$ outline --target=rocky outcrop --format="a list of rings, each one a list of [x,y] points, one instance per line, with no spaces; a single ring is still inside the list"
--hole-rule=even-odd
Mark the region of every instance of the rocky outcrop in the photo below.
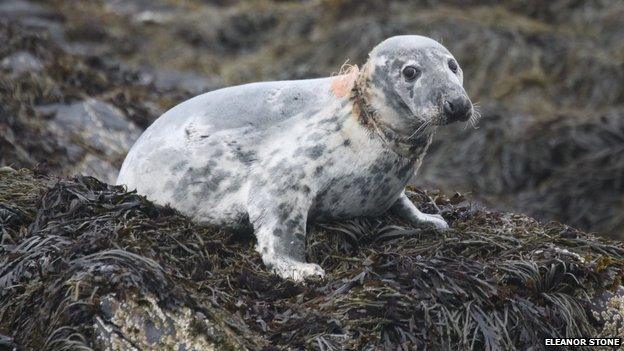
[[[96,176],[108,182],[114,182],[125,155],[145,127],[170,106],[205,88],[206,80],[199,77],[167,71],[133,70],[112,59],[73,54],[57,30],[60,24],[50,11],[23,1],[0,6],[0,17],[11,15],[16,22],[0,21],[0,39],[4,44],[0,50],[0,164],[18,167],[41,167],[60,175],[83,173]]]
[[[105,182],[114,183],[118,172],[118,165],[122,162],[127,152],[141,134],[141,130],[133,123],[127,119],[123,112],[111,104],[95,99],[88,99],[67,104],[53,104],[40,106],[35,109],[46,117],[48,131],[63,145],[67,145],[69,153],[78,153],[82,151],[85,155],[81,161],[66,170],[71,174],[91,174],[100,176]],[[73,147],[79,150],[72,150],[68,147]]]
[[[307,245],[309,260],[320,264],[328,274],[324,279],[308,280],[304,286],[268,273],[254,249],[250,233],[234,233],[195,224],[171,209],[154,205],[142,197],[86,176],[63,180],[38,172],[1,168],[0,173],[0,229],[3,234],[0,251],[0,341],[28,350],[86,349],[111,350],[144,349],[180,350],[241,349],[410,349],[426,347],[430,349],[542,349],[544,337],[622,336],[621,311],[624,249],[621,243],[600,239],[559,223],[540,223],[525,215],[477,209],[458,194],[450,197],[415,190],[409,194],[424,212],[440,210],[452,229],[444,231],[410,228],[393,217],[362,218],[339,222],[312,224]]]
[[[219,87],[255,81],[326,76],[339,71],[344,62],[361,65],[371,47],[389,36],[408,33],[429,35],[442,41],[456,56],[464,69],[468,94],[482,106],[483,118],[477,130],[465,126],[444,128],[437,137],[416,183],[434,188],[472,193],[485,203],[526,213],[544,220],[555,219],[588,230],[620,237],[624,231],[623,184],[620,180],[624,167],[621,157],[623,108],[622,32],[624,8],[620,2],[540,1],[523,2],[465,1],[394,1],[386,6],[370,0],[324,0],[299,2],[230,0],[194,2],[97,0],[86,3],[72,0],[31,1],[19,0],[0,4],[0,20],[0,39],[4,44],[0,50],[0,164],[29,168],[41,163],[57,174],[69,175],[79,170],[109,181],[120,164],[119,155],[104,155],[83,138],[68,140],[48,132],[47,117],[36,114],[40,105],[59,104],[69,105],[92,99],[117,107],[127,121],[143,129],[168,108],[195,94]]]

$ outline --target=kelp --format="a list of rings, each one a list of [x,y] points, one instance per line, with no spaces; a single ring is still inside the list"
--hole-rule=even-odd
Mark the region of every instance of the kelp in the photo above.
[[[594,301],[600,296],[617,293],[622,280],[624,252],[622,244],[598,238],[560,223],[541,223],[524,215],[491,211],[473,205],[458,194],[449,197],[412,188],[409,196],[423,211],[439,211],[452,225],[450,231],[411,227],[394,217],[362,218],[324,223],[310,223],[307,246],[308,260],[319,263],[328,273],[324,279],[310,279],[303,285],[279,278],[264,267],[254,248],[254,236],[195,223],[169,207],[157,206],[133,192],[83,176],[63,180],[44,173],[4,168],[0,173],[3,240],[0,252],[0,334],[24,350],[149,348],[176,349],[182,345],[188,349],[314,349],[321,350],[434,349],[512,349],[543,348],[543,337],[589,337],[600,335],[604,326]],[[610,332],[621,333],[617,324],[610,324]]]

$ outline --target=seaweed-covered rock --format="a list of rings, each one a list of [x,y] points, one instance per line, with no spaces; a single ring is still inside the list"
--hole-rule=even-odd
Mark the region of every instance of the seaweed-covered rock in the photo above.
[[[440,130],[432,146],[432,156],[418,177],[440,188],[449,189],[472,190],[479,199],[498,208],[505,208],[528,213],[536,218],[544,220],[559,218],[582,228],[591,228],[596,231],[610,235],[621,240],[624,232],[624,181],[624,109],[580,110],[540,117],[531,116],[496,104],[484,106],[484,120],[477,129],[463,130]]]
[[[503,3],[489,0],[397,1],[383,2],[368,0],[258,1],[221,0],[217,1],[119,0],[21,0],[0,3],[0,21],[13,20],[0,26],[0,108],[0,164],[28,168],[44,161],[55,174],[70,175],[78,164],[89,164],[79,169],[106,181],[120,160],[105,159],[88,148],[76,153],[76,145],[47,132],[47,120],[31,110],[41,104],[78,102],[92,98],[115,105],[135,124],[143,129],[169,107],[194,94],[219,87],[257,81],[319,77],[338,72],[343,63],[361,64],[372,47],[389,36],[409,33],[427,35],[442,41],[461,62],[469,95],[483,106],[484,121],[480,130],[446,127],[425,160],[423,175],[429,184],[450,191],[471,192],[498,208],[506,207],[548,220],[554,219],[585,229],[621,238],[624,232],[623,182],[624,163],[618,156],[624,144],[619,136],[624,113],[624,71],[621,64],[624,47],[624,4],[620,1],[507,1]]]
[[[188,89],[200,89],[201,79],[195,79],[192,83],[185,83],[153,73],[133,70],[114,60],[106,60],[99,57],[70,54],[49,31],[34,26],[0,20],[0,41],[4,43],[0,48],[0,165],[11,165],[17,167],[34,167],[40,165],[59,175],[69,175],[83,173],[96,176],[109,182],[114,182],[119,168],[127,151],[140,134],[142,129],[174,103],[191,96],[188,90],[179,87],[186,84]],[[33,19],[41,14],[35,11],[25,18]],[[13,6],[0,7],[0,13]],[[15,17],[26,16],[22,11]]]
[[[196,224],[169,208],[157,206],[123,187],[111,186],[88,177],[61,179],[36,171],[1,168],[0,173],[0,223],[3,234],[0,250],[0,332],[6,345],[12,343],[26,350],[93,349],[320,349],[506,349],[543,348],[543,337],[622,336],[620,322],[624,250],[622,244],[595,237],[558,223],[541,224],[528,216],[478,209],[458,194],[448,197],[413,189],[411,196],[423,211],[439,210],[453,227],[447,231],[410,228],[393,217],[361,218],[341,222],[312,224],[308,241],[308,258],[324,267],[328,276],[301,285],[275,276],[264,268],[248,233],[236,233]]]

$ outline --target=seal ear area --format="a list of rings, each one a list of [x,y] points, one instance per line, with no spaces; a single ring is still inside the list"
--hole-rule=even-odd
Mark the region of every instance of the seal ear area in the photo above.
[[[360,71],[357,65],[350,65],[345,62],[341,68],[338,74],[333,77],[331,84],[331,91],[333,95],[339,98],[343,98],[348,96],[353,87],[358,76]]]

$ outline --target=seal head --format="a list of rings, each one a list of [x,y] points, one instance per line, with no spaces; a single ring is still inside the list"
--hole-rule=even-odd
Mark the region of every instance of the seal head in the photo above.
[[[399,149],[411,149],[421,144],[439,126],[458,121],[466,121],[473,117],[474,111],[471,101],[463,87],[463,73],[457,61],[446,48],[436,41],[426,37],[413,35],[391,37],[382,42],[373,49],[354,87],[356,99],[360,98],[366,115],[371,118],[384,139],[394,142]],[[401,154],[407,150],[400,150]]]

